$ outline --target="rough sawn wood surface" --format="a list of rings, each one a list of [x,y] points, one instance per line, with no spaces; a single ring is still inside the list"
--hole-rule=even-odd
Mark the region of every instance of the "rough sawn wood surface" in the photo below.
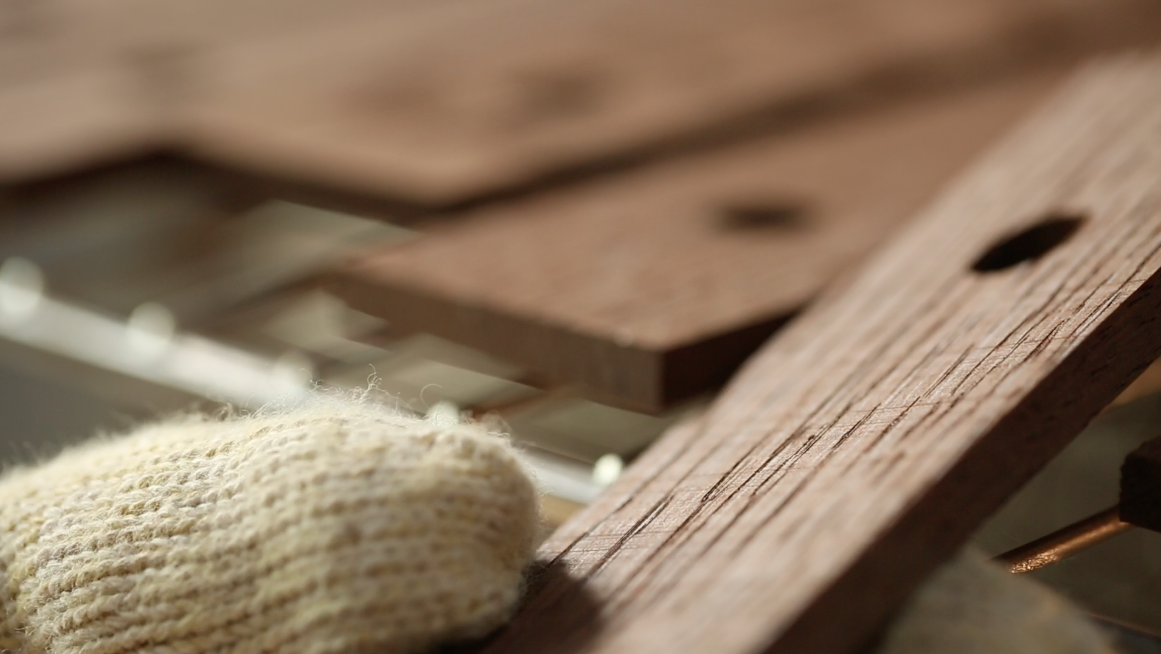
[[[756,355],[701,422],[671,431],[596,502],[556,532],[541,550],[546,563],[523,610],[485,649],[489,652],[846,652],[864,644],[911,589],[964,542],[975,526],[1068,441],[1161,351],[1161,96],[1161,59],[1132,59],[1085,70],[1056,100],[971,170],[888,246]],[[1038,259],[984,274],[971,266],[995,243],[1053,216],[1084,218],[1076,232]]]

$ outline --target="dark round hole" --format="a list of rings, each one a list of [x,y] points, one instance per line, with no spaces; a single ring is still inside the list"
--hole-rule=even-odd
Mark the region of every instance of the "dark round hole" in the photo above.
[[[981,255],[972,266],[972,270],[982,273],[1002,271],[1022,263],[1036,260],[1066,241],[1076,232],[1084,221],[1082,215],[1055,213],[1047,216],[1035,224],[998,242]]]
[[[785,230],[801,229],[807,225],[808,211],[804,204],[793,202],[775,202],[771,203],[749,203],[729,205],[721,209],[721,226],[730,231],[745,231],[770,229]]]

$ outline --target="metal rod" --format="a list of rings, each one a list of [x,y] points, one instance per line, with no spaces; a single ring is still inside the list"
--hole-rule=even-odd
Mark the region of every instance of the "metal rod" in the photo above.
[[[1008,564],[1012,573],[1026,573],[1056,563],[1125,531],[1130,528],[1132,524],[1119,520],[1119,506],[1114,506],[1022,546],[997,556],[997,560]]]

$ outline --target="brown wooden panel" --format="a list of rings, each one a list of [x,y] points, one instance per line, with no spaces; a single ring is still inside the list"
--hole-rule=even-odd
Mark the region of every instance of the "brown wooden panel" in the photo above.
[[[0,87],[11,90],[77,71],[113,65],[130,67],[147,64],[146,59],[187,54],[194,55],[204,50],[317,31],[360,21],[371,15],[382,21],[389,14],[396,14],[468,0],[226,0],[209,0],[193,3],[176,0],[52,0],[44,2],[13,0],[0,8]]]
[[[385,317],[398,329],[429,331],[518,362],[552,379],[580,384],[604,400],[652,410],[722,383],[787,317],[810,300],[838,271],[868,251],[933,194],[939,186],[1050,89],[1057,75],[1041,75],[817,126],[788,135],[767,137],[732,149],[668,163],[630,175],[426,225],[426,236],[409,245],[367,258],[346,270],[336,290],[357,308]]]
[[[1127,522],[1156,531],[1161,531],[1161,436],[1145,443],[1126,457],[1121,471],[1120,518]]]
[[[527,185],[546,176],[589,170],[596,162],[657,156],[684,139],[715,140],[739,124],[770,126],[934,86],[960,84],[1108,48],[1155,40],[1161,32],[1161,7],[1150,0],[876,0],[716,0],[589,0],[581,3],[544,0],[489,0],[436,6],[431,10],[365,16],[307,34],[243,44],[212,53],[203,64],[214,73],[202,100],[188,107],[189,147],[202,155],[264,173],[428,205],[446,205]]]
[[[132,0],[13,0],[0,10],[0,176],[11,181],[46,174],[147,147],[176,148],[258,173],[422,205],[446,205],[533,184],[535,180],[617,161],[663,156],[672,147],[735,135],[738,125],[783,125],[811,115],[941,85],[956,84],[1070,59],[1101,49],[1154,41],[1161,32],[1161,8],[1149,0],[876,0],[776,0],[600,0],[566,3],[549,0],[232,1]]]
[[[18,88],[0,86],[0,182],[24,181],[140,156],[157,150],[161,128],[161,116],[125,89],[135,87],[135,79],[124,69],[113,66],[81,67],[69,73],[47,77],[34,83],[21,84]]]
[[[858,647],[917,583],[958,548],[978,523],[1053,455],[1161,352],[1161,144],[1161,59],[1133,59],[1092,67],[925,210],[912,225],[757,354],[700,422],[671,432],[588,510],[566,524],[541,549],[547,565],[521,614],[487,648],[493,652],[844,652]]]
[[[13,0],[0,7],[0,181],[23,181],[70,172],[176,146],[184,140],[181,116],[187,103],[204,100],[218,78],[230,72],[216,67],[215,53],[232,48],[245,49],[259,43],[292,43],[306,35],[362,22],[372,15],[378,21],[418,11],[429,11],[464,0],[278,0],[206,0],[198,3],[178,0]]]

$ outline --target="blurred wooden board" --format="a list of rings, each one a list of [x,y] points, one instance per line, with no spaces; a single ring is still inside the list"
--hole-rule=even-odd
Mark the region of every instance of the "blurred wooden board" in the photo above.
[[[1042,74],[970,91],[756,140],[739,147],[679,160],[608,180],[423,225],[426,234],[409,245],[361,259],[341,273],[334,289],[357,309],[386,318],[395,329],[429,331],[523,365],[554,381],[577,384],[601,400],[653,410],[720,384],[789,316],[809,301],[839,271],[868,252],[984,147],[1051,88],[1058,74]]]
[[[361,21],[370,13],[381,21],[389,16],[450,3],[458,0],[390,0],[382,3],[369,0],[285,0],[275,3],[265,0],[208,0],[200,3],[169,0],[13,0],[0,6],[0,182],[22,181],[61,174],[165,150],[179,149],[186,130],[181,125],[182,106],[210,90],[214,77],[225,72],[203,66],[203,59],[213,52],[233,46],[286,38]]]
[[[1149,0],[902,0],[805,2],[798,0],[598,0],[564,3],[547,0],[414,0],[271,3],[267,0],[193,3],[174,0],[12,0],[0,17],[0,178],[23,179],[153,147],[177,150],[266,176],[425,206],[447,206],[536,184],[540,180],[629,160],[662,156],[673,148],[732,136],[740,126],[769,128],[891,97],[1072,60],[1095,51],[1155,41],[1161,33],[1161,8]]]
[[[546,565],[518,617],[484,649],[491,652],[844,652],[857,650],[918,582],[959,547],[977,525],[1069,440],[1161,352],[1161,193],[1161,59],[1132,59],[1088,69],[1055,101],[977,164],[885,248],[760,352],[701,420],[672,431],[633,465],[602,497],[556,532],[540,550]]]
[[[932,86],[964,83],[1049,62],[1074,61],[1085,53],[1157,40],[1161,32],[1161,7],[1149,0],[876,0],[783,1],[749,0],[593,0],[567,3],[542,0],[488,0],[362,21],[315,33],[215,53],[204,65],[218,72],[204,101],[191,107],[188,119],[195,138],[187,145],[203,156],[278,177],[297,178],[357,192],[396,197],[416,204],[441,206],[527,186],[548,176],[576,173],[604,161],[653,156],[685,138],[718,139],[723,125],[782,123]]]
[[[14,88],[6,85],[0,88],[0,182],[26,181],[149,154],[158,147],[161,128],[160,117],[132,95],[124,92],[124,87],[132,85],[132,77],[119,67],[106,66],[88,69],[80,68],[67,74],[46,78]]]

